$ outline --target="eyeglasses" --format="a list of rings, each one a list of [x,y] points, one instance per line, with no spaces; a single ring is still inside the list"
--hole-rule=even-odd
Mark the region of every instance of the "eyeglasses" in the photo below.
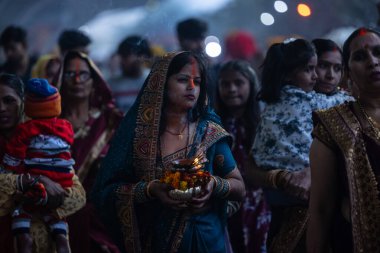
[[[72,81],[74,80],[78,82],[84,82],[88,81],[91,77],[91,73],[87,71],[81,71],[77,72],[73,71],[68,71],[64,73],[63,78],[67,81]]]

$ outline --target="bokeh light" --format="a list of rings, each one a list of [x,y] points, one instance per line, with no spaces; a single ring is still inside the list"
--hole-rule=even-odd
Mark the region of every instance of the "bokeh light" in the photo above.
[[[213,42],[220,43],[219,38],[215,36],[211,35],[209,36],[207,36],[204,41],[204,42],[206,45],[211,42]]]
[[[298,4],[297,8],[297,12],[300,13],[298,14],[304,17],[307,17],[311,15],[311,11],[310,7],[306,4]]]
[[[275,20],[274,19],[273,15],[272,15],[269,13],[262,13],[260,17],[261,22],[265,25],[269,26],[273,24]]]
[[[288,9],[288,8],[287,4],[283,1],[277,0],[279,1],[275,1],[274,3],[274,7],[277,12],[282,13],[286,12]]]
[[[221,47],[219,43],[215,42],[208,42],[210,43],[206,44],[205,51],[207,55],[214,58],[214,57],[218,57],[221,53]]]

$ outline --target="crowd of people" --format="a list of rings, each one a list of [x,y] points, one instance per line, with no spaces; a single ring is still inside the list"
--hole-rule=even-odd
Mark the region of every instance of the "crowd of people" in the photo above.
[[[318,38],[311,41],[291,38],[271,45],[262,56],[254,40],[247,32],[239,31],[226,36],[226,60],[215,64],[204,53],[204,40],[208,31],[207,23],[197,18],[190,18],[177,23],[178,52],[158,53],[144,36],[130,35],[120,42],[112,59],[113,69],[103,70],[90,58],[91,39],[80,30],[65,30],[58,39],[59,51],[36,58],[28,55],[27,32],[21,27],[9,26],[0,34],[0,46],[4,49],[5,61],[0,68],[0,234],[0,247],[5,252],[111,253],[132,252],[267,253],[274,252],[380,252],[380,164],[378,158],[380,150],[380,32],[364,27],[356,29],[345,42],[342,49],[333,40]],[[194,181],[195,175],[203,175],[205,179],[198,193],[195,186],[189,198],[175,197],[174,192]],[[172,183],[166,181],[168,172],[178,176]],[[174,169],[184,163],[187,169]]]

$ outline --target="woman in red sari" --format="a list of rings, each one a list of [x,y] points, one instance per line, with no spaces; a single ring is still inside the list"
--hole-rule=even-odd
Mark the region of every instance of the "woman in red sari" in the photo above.
[[[72,123],[75,134],[75,139],[72,148],[72,155],[76,162],[75,166],[76,172],[87,193],[87,202],[86,206],[74,215],[68,218],[70,230],[70,243],[73,253],[100,252],[110,252],[115,253],[119,252],[112,240],[108,235],[104,226],[100,221],[92,204],[88,197],[90,194],[94,180],[98,170],[100,162],[108,150],[108,144],[121,118],[121,113],[115,109],[113,99],[110,91],[100,72],[93,62],[83,53],[73,51],[67,53],[65,56],[58,83],[62,97],[62,117],[67,119]]]

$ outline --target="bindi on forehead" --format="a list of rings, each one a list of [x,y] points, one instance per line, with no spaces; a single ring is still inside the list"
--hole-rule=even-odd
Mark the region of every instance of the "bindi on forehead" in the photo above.
[[[198,68],[196,60],[193,58],[191,60],[191,74],[193,78],[194,78],[197,73],[197,68]]]
[[[85,61],[79,58],[75,58],[71,60],[67,66],[67,70],[68,69],[75,72],[79,72],[85,70],[83,71],[88,71],[89,69],[89,67]]]
[[[363,36],[367,34],[369,32],[367,31],[363,28],[362,27],[359,31],[358,36]]]

